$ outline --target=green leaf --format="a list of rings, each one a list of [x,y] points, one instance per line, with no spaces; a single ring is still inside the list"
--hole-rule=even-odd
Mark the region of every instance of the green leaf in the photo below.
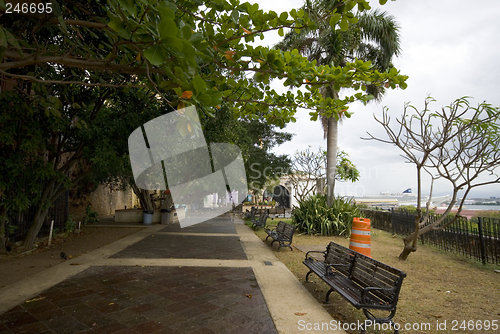
[[[201,77],[198,73],[194,78],[193,81],[193,85],[196,91],[196,92],[200,93],[205,91],[206,89],[206,83]]]
[[[4,0],[0,0],[0,8],[5,9],[6,9],[6,6]]]
[[[211,96],[205,93],[201,93],[196,96],[198,100],[202,103],[207,106],[212,106],[212,101]]]
[[[108,26],[116,32],[118,32],[124,29],[124,25],[122,21],[117,18],[114,18],[113,20],[108,23]]]
[[[347,31],[348,29],[348,25],[349,27],[348,21],[344,18],[343,17],[339,24],[340,27],[342,31]]]
[[[152,65],[158,66],[162,64],[164,61],[164,57],[162,47],[158,45],[156,45],[149,48],[144,51],[144,55]]]
[[[19,54],[22,55],[22,51],[20,45],[17,40],[8,30],[4,30],[5,36],[7,40],[8,43],[16,48]]]
[[[284,32],[283,28],[280,28],[278,31],[279,36],[282,37],[284,36]]]
[[[137,16],[137,12],[134,0],[117,0],[121,7],[123,8],[129,13],[134,16]]]
[[[386,4],[387,0],[379,0],[380,5],[382,5]]]
[[[335,29],[335,26],[341,18],[341,14],[337,13],[334,13],[330,18],[329,22],[332,29]]]
[[[178,38],[174,37],[164,37],[166,38],[162,39],[162,45],[167,47],[170,49],[174,49],[172,50],[176,52],[180,52],[184,49],[183,48],[182,40]]]
[[[0,46],[7,48],[8,44],[7,43],[7,39],[5,35],[4,31],[2,27],[0,27]]]
[[[172,19],[168,18],[163,18],[158,25],[158,29],[159,35],[162,40],[168,37],[175,37],[177,34],[179,29],[178,28],[176,24]]]
[[[231,17],[234,23],[238,23],[239,17],[239,11],[235,10],[234,9],[231,13]]]

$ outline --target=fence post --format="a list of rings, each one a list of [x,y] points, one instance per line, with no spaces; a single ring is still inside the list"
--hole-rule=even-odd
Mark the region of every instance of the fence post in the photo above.
[[[478,217],[478,228],[481,254],[481,256],[483,264],[486,264],[486,259],[485,242],[483,233],[482,218],[483,217]]]
[[[393,235],[397,234],[395,232],[394,215],[394,208],[389,209],[391,210],[391,225],[392,233]]]

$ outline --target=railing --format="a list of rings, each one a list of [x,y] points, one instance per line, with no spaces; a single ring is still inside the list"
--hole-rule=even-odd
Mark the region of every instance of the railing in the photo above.
[[[500,220],[493,218],[480,218],[468,221],[465,217],[460,217],[453,223],[442,230],[428,232],[420,236],[419,240],[424,244],[428,244],[449,252],[460,254],[466,257],[475,259],[484,263],[493,263],[500,264]],[[406,236],[415,231],[415,213],[404,210],[394,210],[388,212],[369,210],[363,210],[364,214],[368,217],[372,219],[372,227],[382,229],[395,234]],[[440,215],[431,215],[428,225],[440,217]],[[445,223],[454,217],[450,215],[446,218]]]
[[[11,242],[22,240],[26,236],[29,229],[33,223],[37,207],[36,205],[31,205],[28,209],[22,212],[14,213],[9,216],[6,232]],[[54,230],[61,232],[65,230],[67,219],[68,221],[68,200],[69,192],[67,191],[57,199],[49,210],[44,223],[38,235],[39,236],[47,236],[50,232],[50,222],[54,219]]]

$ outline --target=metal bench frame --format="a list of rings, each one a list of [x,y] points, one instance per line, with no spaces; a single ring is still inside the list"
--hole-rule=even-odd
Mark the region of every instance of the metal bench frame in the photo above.
[[[265,231],[268,235],[267,234],[266,241],[270,236],[273,240],[270,245],[272,246],[275,241],[279,242],[278,252],[281,247],[288,247],[293,251],[291,245],[296,226],[291,225],[285,222],[279,221],[274,230],[270,229],[266,229]]]
[[[259,218],[254,218],[252,221],[253,227],[256,228],[264,228],[266,227],[267,219],[269,216],[266,212],[260,214]]]
[[[325,303],[329,303],[329,296],[334,290],[358,309],[362,309],[367,319],[376,323],[389,323],[394,325],[392,319],[395,315],[399,295],[402,283],[406,273],[333,242],[330,242],[325,251],[308,251],[303,264],[309,268],[306,278],[307,283],[310,274],[314,273],[330,286],[330,290],[326,294]],[[377,317],[368,310],[384,310],[390,312],[387,317]],[[324,255],[324,261],[319,261],[309,256],[310,253],[320,253]],[[364,327],[361,333],[365,333]],[[394,333],[398,333],[396,327]]]

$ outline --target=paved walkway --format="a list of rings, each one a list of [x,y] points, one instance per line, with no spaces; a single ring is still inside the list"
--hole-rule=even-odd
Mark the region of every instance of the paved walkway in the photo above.
[[[181,230],[178,225],[154,225],[97,250],[62,263],[26,279],[0,289],[0,333],[172,333],[287,333],[340,333],[330,330],[326,331],[302,330],[306,324],[327,324],[333,319],[263,242],[239,218],[233,223],[228,216],[223,216]]]

